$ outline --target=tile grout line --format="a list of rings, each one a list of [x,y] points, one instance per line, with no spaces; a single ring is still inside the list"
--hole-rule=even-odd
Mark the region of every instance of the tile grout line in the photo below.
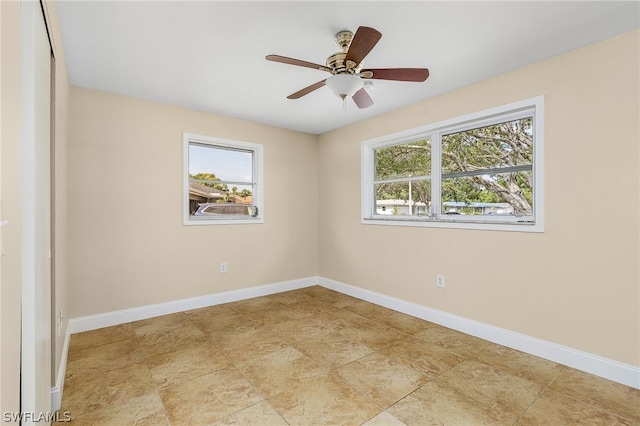
[[[464,392],[441,381],[443,376],[466,362],[478,362],[498,372],[503,373],[536,385],[533,376],[528,375],[520,376],[516,369],[520,366],[520,371],[523,371],[522,360],[514,358],[510,355],[507,357],[504,352],[496,350],[491,350],[488,342],[476,350],[471,345],[460,354],[456,351],[452,351],[451,348],[457,349],[464,343],[464,339],[460,340],[460,344],[453,346],[454,341],[450,340],[450,337],[443,334],[445,338],[444,343],[445,346],[437,345],[430,340],[425,340],[421,343],[428,345],[433,345],[448,353],[454,354],[460,359],[452,365],[445,363],[442,364],[448,367],[441,370],[431,378],[423,373],[407,366],[421,375],[427,377],[429,380],[407,394],[401,397],[386,407],[382,406],[352,385],[346,378],[336,372],[340,369],[352,364],[356,363],[369,356],[377,354],[386,357],[385,350],[393,346],[381,346],[376,343],[378,349],[373,349],[368,345],[362,343],[361,339],[345,335],[344,338],[350,341],[356,342],[372,351],[355,359],[349,360],[343,364],[334,364],[330,362],[325,363],[321,361],[317,361],[309,355],[303,350],[299,348],[299,344],[313,340],[317,337],[300,335],[304,337],[301,341],[285,339],[286,335],[283,330],[274,329],[273,325],[278,323],[271,324],[269,321],[263,321],[256,330],[269,330],[275,336],[282,340],[290,347],[301,353],[303,357],[309,360],[321,370],[322,374],[331,375],[336,378],[343,384],[363,398],[382,410],[363,422],[366,423],[400,402],[419,391],[430,383],[434,383],[450,390],[484,407],[488,405],[468,395]],[[535,398],[522,410],[513,423],[514,425],[522,420],[522,419],[542,397],[548,393],[550,389],[581,404],[590,404],[618,418],[628,420],[632,420],[632,418],[619,414],[615,411],[611,411],[600,403],[596,403],[574,397],[573,394],[566,393],[571,389],[565,389],[567,384],[571,385],[571,382],[566,380],[562,381],[565,386],[558,390],[552,389],[552,385],[560,379],[565,370],[574,370],[568,367],[563,367],[566,369],[557,369],[554,376],[544,384],[545,380],[537,380],[538,385],[540,390],[536,392]],[[260,392],[261,400],[224,416],[226,418],[265,401],[275,410],[278,415],[285,423],[290,424],[276,407],[271,402],[265,395],[240,369],[237,362],[232,359],[231,355],[221,349],[212,338],[212,333],[205,331],[204,323],[199,326],[191,315],[187,314],[184,310],[181,314],[188,319],[187,323],[196,329],[206,337],[206,341],[212,348],[219,352],[227,363],[254,388]],[[340,312],[352,314],[365,320],[368,324],[373,325],[376,329],[381,326],[387,328],[393,329],[396,333],[403,335],[402,339],[412,340],[416,339],[420,340],[420,336],[416,336],[417,334],[427,330],[419,330],[412,333],[406,331],[401,326],[400,319],[395,319],[390,317],[378,318],[371,314],[365,316],[357,312],[367,312],[362,311],[366,306],[355,310],[347,309],[353,305],[346,305],[339,307],[328,302],[327,303],[335,307],[329,312]],[[146,369],[153,384],[156,397],[160,400],[162,411],[167,422],[171,424],[168,413],[163,400],[160,395],[162,390],[159,383],[154,379],[150,362],[152,355],[146,356],[146,353],[142,350],[141,337],[133,326],[134,321],[126,324],[131,330],[136,340],[136,345],[137,349],[142,356],[142,361],[137,362],[144,362]],[[229,306],[231,310],[246,318],[253,316],[266,318],[268,312],[272,310],[266,302],[257,302],[254,304],[247,304],[241,312],[238,306],[234,306],[234,302],[230,302]],[[283,324],[296,321],[303,321],[315,318],[321,320],[325,319],[318,313],[313,313],[299,318],[288,318],[282,322]],[[543,378],[552,377],[543,370],[535,369],[536,377]],[[183,383],[211,373],[211,371],[206,373],[202,373],[197,376],[174,383],[172,385]],[[276,311],[289,308],[289,304],[274,300],[282,306],[272,309]],[[92,349],[99,349],[105,345],[125,341],[127,340],[123,338],[113,342],[99,344]],[[388,339],[386,334],[376,335],[376,342],[382,342],[381,338]],[[171,325],[171,322],[166,322],[170,327],[168,330],[180,329],[181,325]],[[253,307],[258,307],[263,303],[267,307],[253,311]],[[590,395],[583,392],[578,394],[585,398]],[[487,356],[483,357],[481,355],[484,351],[489,349]],[[81,418],[91,414],[93,411],[86,413],[82,413]],[[182,349],[172,349],[169,353],[177,352]],[[313,296],[311,301],[317,301],[321,299]],[[119,367],[116,366],[104,371],[110,371]],[[407,324],[407,330],[413,329],[411,325]],[[161,333],[167,331],[161,328],[157,333]],[[624,404],[628,404],[626,397],[622,400]],[[130,359],[126,359],[127,365],[131,365]],[[365,339],[369,340],[372,338],[367,334]],[[348,322],[350,318],[340,317]],[[281,317],[272,317],[277,320]],[[153,394],[151,392],[143,395],[148,395]],[[389,325],[392,323],[400,326]],[[114,334],[108,334],[106,336],[116,335]],[[551,374],[554,370],[548,370]],[[127,354],[130,351],[126,349]],[[162,321],[160,324],[165,325]],[[332,332],[341,330],[337,329]],[[226,331],[222,331],[223,335]],[[522,395],[526,395],[527,391]],[[219,369],[213,371],[219,371]]]
[[[219,351],[233,369],[239,373],[247,382],[259,392],[262,398],[261,400],[257,402],[246,407],[244,407],[220,419],[216,420],[217,421],[222,420],[240,412],[246,409],[266,401],[276,412],[285,423],[289,424],[289,423],[280,412],[278,412],[276,408],[256,385],[243,373],[229,356],[222,349],[218,347],[208,334],[203,332],[207,339],[212,346],[218,351]],[[230,307],[242,316],[245,316],[246,314],[237,310],[237,309],[232,306]],[[202,331],[193,321],[190,317],[189,319],[196,327]]]
[[[546,386],[545,386],[543,390],[538,393],[534,399],[522,412],[516,419],[513,423],[512,425],[514,426],[524,417],[527,412],[542,396],[544,392],[548,389],[551,384],[555,379],[554,377]]]
[[[133,323],[128,323],[132,329],[133,332],[136,339],[136,342],[143,358],[149,375],[154,385],[155,393],[160,403],[164,415],[168,425],[171,426],[171,421],[163,401],[160,395],[160,391],[159,390],[158,385],[154,378],[148,363],[148,359],[145,355],[140,344],[139,335],[135,333],[135,329],[132,324]]]

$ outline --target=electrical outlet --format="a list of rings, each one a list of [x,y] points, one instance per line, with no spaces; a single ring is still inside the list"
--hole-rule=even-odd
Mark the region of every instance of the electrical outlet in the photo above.
[[[436,283],[437,287],[442,288],[446,287],[445,286],[445,279],[444,275],[436,275]]]
[[[225,262],[221,262],[220,265],[220,272],[222,273],[226,273],[227,271],[227,263]]]

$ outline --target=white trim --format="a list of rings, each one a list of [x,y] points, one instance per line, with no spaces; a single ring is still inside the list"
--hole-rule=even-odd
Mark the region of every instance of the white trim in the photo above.
[[[44,15],[39,1],[20,0],[20,27],[21,103],[21,153],[22,201],[21,208],[22,224],[21,273],[21,325],[20,400],[22,412],[42,413],[50,412],[51,397],[48,391],[51,385],[51,295],[50,258],[46,258],[45,251],[50,251],[50,224],[49,197],[42,194],[48,194],[50,182],[48,165],[51,157],[50,148],[50,129],[51,47]],[[34,419],[22,420],[23,425],[35,424]]]
[[[159,316],[231,302],[257,297],[318,285],[318,276],[304,278],[242,289],[162,303],[100,314],[70,319],[68,328],[71,333],[77,333]]]
[[[544,178],[543,173],[544,149],[544,95],[538,96],[449,119],[366,140],[361,142],[361,224],[420,227],[527,232],[544,232]],[[441,149],[440,136],[443,132],[452,132],[495,124],[497,119],[507,121],[526,117],[533,116],[533,132],[535,140],[533,152],[533,188],[535,196],[532,215],[523,217],[471,216],[448,217],[439,214],[435,217],[397,216],[389,216],[376,214],[374,191],[375,159],[374,150],[380,148],[428,138],[432,140],[432,164],[431,183],[434,200],[431,213],[439,210],[442,177],[434,171],[440,170]],[[411,180],[408,176],[401,181]],[[533,219],[534,223],[526,223]]]
[[[70,333],[68,326],[67,329],[61,355],[60,363],[59,363],[56,382],[56,386],[51,389],[51,411],[58,411],[61,406],[64,385],[64,381],[66,373],[67,358],[70,339]]]
[[[492,123],[491,119],[496,116],[503,116],[510,117],[512,112],[516,116],[520,116],[518,111],[530,109],[535,106],[537,110],[539,106],[544,104],[544,95],[540,95],[531,98],[518,101],[453,118],[401,131],[391,134],[373,138],[361,142],[362,145],[366,144],[377,148],[411,141],[421,137],[425,133],[444,128],[448,128],[455,125],[464,126],[470,122],[478,120],[485,119]]]
[[[212,137],[184,132],[183,135],[183,201],[182,205],[183,213],[183,225],[257,224],[264,223],[264,162],[263,145],[255,143]],[[189,147],[191,142],[220,147],[237,148],[249,150],[253,152],[253,179],[254,183],[253,200],[253,205],[258,209],[256,217],[235,219],[215,218],[203,218],[196,220],[192,220],[189,214]]]
[[[36,6],[35,2],[21,1],[20,5],[21,43],[22,115],[21,131],[22,135],[21,151],[22,183],[22,245],[21,256],[22,260],[21,305],[22,322],[21,327],[21,408],[35,412],[38,407],[38,374],[36,367],[36,337],[37,329],[35,308],[36,300],[36,250],[35,213],[36,209],[35,194],[36,147],[35,136],[35,70]]]
[[[339,292],[422,319],[486,340],[561,364],[635,388],[640,390],[640,368],[564,346],[458,316],[392,297],[325,278],[319,276],[319,285]]]
[[[475,222],[458,222],[443,220],[433,221],[435,220],[420,220],[413,218],[407,217],[407,219],[379,219],[361,218],[361,224],[368,225],[396,226],[413,227],[445,228],[452,229],[464,229],[477,230],[500,231],[523,232],[545,232],[539,225],[539,221],[536,220],[536,224],[520,223],[515,222],[507,224],[503,223]]]

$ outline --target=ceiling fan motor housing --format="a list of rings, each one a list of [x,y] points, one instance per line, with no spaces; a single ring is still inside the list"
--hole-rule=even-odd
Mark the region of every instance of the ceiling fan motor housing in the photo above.
[[[344,61],[346,54],[345,52],[336,52],[328,57],[326,61],[327,66],[332,69],[333,74],[337,74],[344,73],[347,71]]]
[[[331,55],[327,58],[326,63],[329,68],[331,68],[333,74],[353,74],[358,72],[362,68],[362,64],[346,64],[345,59],[350,45],[353,38],[353,32],[346,30],[344,30],[337,33],[335,37],[336,42],[342,50]]]

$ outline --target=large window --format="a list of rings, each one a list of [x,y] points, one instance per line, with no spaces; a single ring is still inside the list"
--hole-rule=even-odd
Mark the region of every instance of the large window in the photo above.
[[[543,98],[539,97],[365,142],[362,146],[363,223],[374,224],[509,230],[543,232],[543,181],[542,176],[543,146]]]
[[[222,224],[263,222],[262,159],[262,145],[244,142],[232,141],[185,133],[183,137],[184,151],[184,179],[183,202],[184,224]]]

